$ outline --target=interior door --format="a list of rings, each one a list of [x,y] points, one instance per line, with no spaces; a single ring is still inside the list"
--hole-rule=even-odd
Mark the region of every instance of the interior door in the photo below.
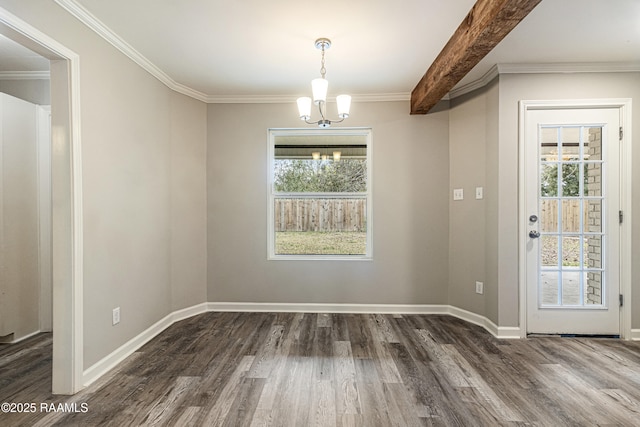
[[[619,110],[614,108],[598,109],[555,109],[527,110],[525,120],[525,168],[526,250],[527,333],[620,335],[619,282],[619,209],[620,203]]]

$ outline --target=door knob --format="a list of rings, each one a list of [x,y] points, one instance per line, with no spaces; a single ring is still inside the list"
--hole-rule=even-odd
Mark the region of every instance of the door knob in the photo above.
[[[532,238],[538,238],[540,237],[540,233],[538,231],[532,230],[529,233],[529,237]]]

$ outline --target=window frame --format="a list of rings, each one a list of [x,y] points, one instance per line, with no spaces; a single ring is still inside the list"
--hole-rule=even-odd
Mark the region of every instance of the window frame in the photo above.
[[[372,201],[372,128],[349,128],[319,129],[297,128],[272,128],[268,130],[267,181],[268,206],[267,225],[267,260],[298,260],[309,261],[313,260],[364,261],[373,260],[372,232],[373,228]],[[276,138],[280,136],[315,136],[317,135],[328,136],[332,135],[341,136],[349,135],[354,136],[364,136],[366,140],[367,192],[349,193],[330,193],[290,192],[275,192],[275,172],[274,167]],[[330,255],[315,254],[301,255],[275,254],[275,198],[362,198],[366,199],[366,245],[365,254],[351,255],[334,254]]]

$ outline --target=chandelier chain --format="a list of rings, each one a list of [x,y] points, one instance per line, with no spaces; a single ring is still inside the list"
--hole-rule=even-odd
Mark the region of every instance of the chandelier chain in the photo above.
[[[323,43],[321,51],[321,66],[320,70],[321,76],[324,80],[326,72],[325,63],[325,46]]]

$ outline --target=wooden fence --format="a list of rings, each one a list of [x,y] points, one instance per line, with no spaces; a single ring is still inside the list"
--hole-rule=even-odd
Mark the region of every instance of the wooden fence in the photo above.
[[[562,215],[563,232],[580,232],[580,204],[579,200],[563,200],[561,217]],[[558,203],[556,199],[551,200],[541,200],[540,222],[540,230],[545,231],[552,232],[558,229]],[[585,227],[584,231],[599,231],[600,221],[596,218],[594,221],[594,215],[589,212],[595,210],[599,211],[599,205],[596,201],[585,203],[583,218]],[[589,229],[589,226],[595,226],[595,229]]]
[[[362,232],[366,231],[366,199],[362,198],[338,199],[303,199],[279,198],[275,199],[274,214],[276,232],[281,231],[315,231],[328,232],[345,231]]]

